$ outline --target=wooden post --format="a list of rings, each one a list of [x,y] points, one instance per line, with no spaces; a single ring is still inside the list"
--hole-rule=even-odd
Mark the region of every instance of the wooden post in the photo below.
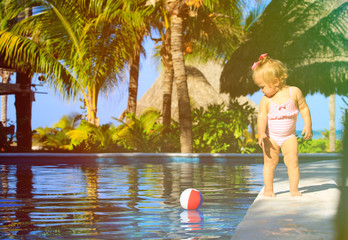
[[[32,130],[31,125],[32,109],[33,93],[28,92],[24,93],[19,93],[15,94],[16,119],[17,125],[17,130],[16,134],[17,142],[17,146],[19,151],[31,151],[32,145]],[[30,90],[31,78],[28,73],[24,73],[16,72],[16,84],[20,84],[21,88]]]

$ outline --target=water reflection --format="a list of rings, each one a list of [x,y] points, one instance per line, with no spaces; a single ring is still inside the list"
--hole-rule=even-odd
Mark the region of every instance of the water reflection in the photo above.
[[[34,211],[34,206],[30,200],[34,197],[32,192],[33,188],[33,173],[30,165],[18,165],[16,169],[16,175],[17,181],[15,198],[22,201],[23,204],[18,206],[15,211],[16,222],[12,225],[18,230],[16,235],[24,236],[29,235],[31,231],[35,231],[35,225],[32,223],[30,215]]]
[[[206,237],[230,237],[256,195],[262,186],[262,167],[258,165],[248,165],[234,164],[230,161],[211,161],[206,162],[170,162],[166,161],[126,163],[118,164],[112,162],[91,164],[38,166],[39,165],[1,165],[1,200],[7,207],[0,208],[0,238],[7,238],[22,239],[21,236],[43,237],[47,239],[54,239],[58,236],[69,238],[122,239],[178,239]],[[179,201],[180,195],[183,190],[191,187],[199,189],[204,197],[204,202],[200,210],[182,210]]]
[[[202,212],[198,210],[185,210],[181,212],[180,217],[180,222],[185,224],[180,225],[186,230],[193,231],[198,230],[202,230],[203,226],[204,216],[203,212]]]
[[[193,164],[191,163],[184,163],[180,164],[180,185],[181,189],[183,189],[190,188],[193,184],[193,178],[194,180],[193,174],[194,176],[193,168]]]
[[[6,198],[9,190],[8,177],[9,169],[8,171],[8,166],[4,165],[2,167],[1,173],[0,177],[1,175],[1,198]]]

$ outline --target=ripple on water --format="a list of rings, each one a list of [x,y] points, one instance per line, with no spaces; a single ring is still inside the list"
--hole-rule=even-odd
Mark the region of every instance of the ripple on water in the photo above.
[[[133,164],[98,163],[89,165],[85,164],[69,165],[5,165],[1,166],[0,207],[0,239],[23,239],[23,236],[46,239],[55,239],[59,237],[74,239],[184,239],[197,237],[210,238],[222,238],[231,237],[235,229],[245,215],[247,210],[262,187],[262,165],[256,164],[235,164],[231,161],[216,161],[212,159],[200,164],[199,160],[182,162],[178,160],[171,162],[169,160],[142,164],[139,160]],[[190,186],[200,190],[204,198],[203,206],[198,210],[187,211],[181,208],[179,198],[182,191]]]

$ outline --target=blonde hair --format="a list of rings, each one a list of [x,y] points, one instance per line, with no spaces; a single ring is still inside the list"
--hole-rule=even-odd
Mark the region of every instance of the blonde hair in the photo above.
[[[252,76],[254,80],[256,75],[261,76],[264,81],[268,84],[272,84],[277,77],[279,80],[279,87],[281,88],[285,85],[287,77],[288,77],[288,71],[287,67],[280,61],[266,56],[262,58],[256,63],[255,69],[254,67]]]

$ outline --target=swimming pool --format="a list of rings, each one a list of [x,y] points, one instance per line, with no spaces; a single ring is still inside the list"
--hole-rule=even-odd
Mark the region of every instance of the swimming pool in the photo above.
[[[249,208],[262,186],[262,165],[255,162],[225,158],[203,157],[183,157],[153,158],[148,157],[124,158],[104,158],[100,157],[73,162],[68,159],[45,159],[10,163],[0,161],[1,184],[0,189],[0,239],[168,239],[229,239]],[[179,198],[182,191],[192,187],[200,190],[204,198],[203,206],[198,210],[185,210],[180,206]]]

